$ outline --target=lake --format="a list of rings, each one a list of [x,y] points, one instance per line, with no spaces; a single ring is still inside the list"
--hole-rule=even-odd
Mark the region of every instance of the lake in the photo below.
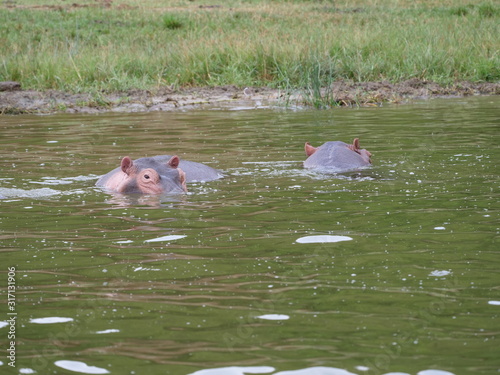
[[[2,160],[0,174],[0,239],[2,256],[0,278],[0,336],[5,354],[0,359],[0,372],[16,374],[165,374],[228,375],[253,374],[294,375],[405,374],[434,375],[491,374],[500,372],[499,337],[500,327],[499,171],[500,97],[474,97],[455,99],[440,99],[374,108],[343,108],[328,110],[269,108],[250,109],[212,108],[164,113],[113,113],[94,115],[0,116]],[[174,153],[185,159],[201,162],[224,171],[225,179],[188,185],[188,194],[157,196],[117,196],[93,186],[99,176],[118,166],[123,156],[135,158]],[[350,143],[356,137],[372,153],[373,167],[359,172],[329,175],[302,169],[305,141],[317,146],[331,139]]]

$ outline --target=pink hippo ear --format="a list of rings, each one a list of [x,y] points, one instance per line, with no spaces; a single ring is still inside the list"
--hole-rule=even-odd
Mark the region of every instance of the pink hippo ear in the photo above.
[[[359,150],[360,148],[359,138],[355,138],[353,141],[353,147],[356,149],[354,150]]]
[[[171,158],[167,163],[170,167],[174,168],[178,168],[180,161],[179,157],[176,155],[175,155],[171,157]]]
[[[360,146],[359,139],[357,138],[355,138],[352,145],[348,145],[348,148],[354,151],[362,156],[365,161],[371,164],[371,158],[372,154],[368,151],[365,149],[361,149]]]
[[[353,151],[357,153],[360,153],[360,148],[359,139],[357,138],[356,137],[353,141],[352,145],[348,145],[348,148]]]
[[[315,153],[317,150],[317,148],[310,145],[309,142],[306,142],[305,145],[305,152],[307,156],[308,157]]]
[[[123,158],[121,162],[121,170],[128,175],[131,173],[131,170],[133,166],[133,162],[131,158],[127,156]]]

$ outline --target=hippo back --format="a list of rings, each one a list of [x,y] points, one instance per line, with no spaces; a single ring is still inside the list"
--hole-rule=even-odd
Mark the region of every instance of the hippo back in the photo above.
[[[343,172],[355,170],[372,165],[357,152],[351,150],[348,144],[340,141],[331,141],[325,143],[319,147],[317,149],[313,154],[308,157],[304,163],[304,167],[310,169],[323,169],[335,172]]]
[[[195,162],[185,160],[181,159],[178,167],[184,171],[186,176],[186,183],[195,182],[204,182],[211,181],[222,178],[223,174],[218,170],[203,164]],[[164,163],[172,157],[169,155],[159,155],[152,158],[159,162]]]

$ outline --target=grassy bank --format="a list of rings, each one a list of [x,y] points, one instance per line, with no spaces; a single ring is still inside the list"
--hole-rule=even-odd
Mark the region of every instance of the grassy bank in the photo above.
[[[215,85],[262,86],[317,89],[337,80],[345,79],[357,82],[386,80],[394,82],[417,78],[445,84],[460,80],[476,81],[500,81],[500,5],[498,1],[434,0],[266,1],[219,1],[101,0],[46,0],[41,7],[40,1],[19,0],[0,4],[0,81],[13,80],[21,82],[23,88],[64,90],[74,92],[91,92],[154,88],[166,85],[175,87]]]

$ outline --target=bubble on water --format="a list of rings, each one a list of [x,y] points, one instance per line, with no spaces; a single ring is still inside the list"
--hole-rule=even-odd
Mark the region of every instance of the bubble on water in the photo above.
[[[70,322],[74,320],[73,318],[61,317],[46,317],[44,318],[38,318],[30,319],[31,324],[32,323],[39,324],[46,324],[63,323]]]
[[[187,237],[186,235],[166,235],[168,236],[164,236],[152,239],[147,240],[143,241],[149,243],[152,242],[172,241]]]
[[[267,320],[288,320],[290,317],[288,315],[280,314],[264,314],[266,315],[257,316],[256,318]]]
[[[492,300],[493,301],[488,301],[488,304],[492,305],[496,305],[500,306],[500,301],[496,301]]]
[[[126,244],[133,243],[133,240],[124,240],[120,241],[115,241],[116,244]]]
[[[446,228],[442,226],[438,226],[433,228],[436,230],[445,230]]]
[[[108,374],[109,372],[108,370],[94,366],[90,366],[83,362],[78,361],[64,360],[59,360],[54,363],[55,365],[64,369],[76,372],[87,374]]]
[[[295,241],[298,243],[306,244],[319,243],[331,243],[354,240],[353,239],[353,238],[347,236],[325,235],[317,235],[313,236],[307,236],[299,238]]]

